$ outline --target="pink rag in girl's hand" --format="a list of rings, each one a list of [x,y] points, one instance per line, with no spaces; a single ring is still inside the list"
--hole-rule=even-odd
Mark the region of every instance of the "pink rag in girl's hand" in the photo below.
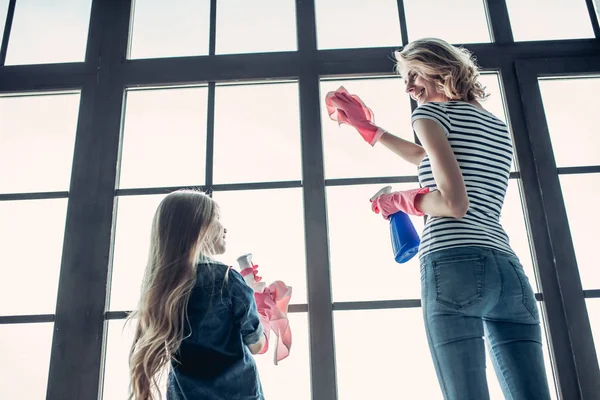
[[[277,337],[277,341],[275,345],[274,360],[275,365],[289,355],[292,343],[292,335],[287,314],[292,292],[292,288],[288,286],[282,281],[275,281],[269,285],[261,292],[255,292],[254,294],[261,322],[264,329],[266,339],[266,343],[260,354],[266,353],[269,347],[270,332],[272,331]]]

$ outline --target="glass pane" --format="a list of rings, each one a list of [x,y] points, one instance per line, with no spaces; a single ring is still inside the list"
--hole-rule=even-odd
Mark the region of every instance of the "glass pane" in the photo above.
[[[6,20],[8,8],[10,0],[0,0],[0,44],[3,39],[3,35],[5,27]]]
[[[512,179],[509,182],[504,204],[501,215],[500,222],[508,235],[510,242],[512,248],[518,256],[528,278],[534,289],[539,290],[533,266],[531,251],[525,217],[520,195],[518,180]]]
[[[0,325],[0,354],[2,354],[2,362],[0,366],[0,398],[19,400],[45,399],[47,387],[51,348],[54,323],[36,323],[29,324]]]
[[[128,196],[118,197],[117,212],[114,242],[112,270],[112,278],[109,309],[114,311],[121,310],[133,310],[137,305],[139,299],[142,280],[148,257],[149,252],[151,228],[153,216],[160,202],[166,195],[146,195],[142,196]]]
[[[395,398],[420,399],[441,399],[442,396],[430,354],[420,308],[405,309],[346,311],[334,311],[336,359],[338,382],[339,399],[388,399],[393,392]],[[500,400],[504,399],[489,356],[486,353],[487,377],[491,400]],[[373,338],[373,327],[377,327],[376,340],[370,340],[368,346],[364,346],[359,338]],[[546,366],[550,375],[548,355],[547,346],[544,347]],[[549,379],[552,392],[554,389],[553,382]]]
[[[126,94],[126,107],[124,121],[120,179],[119,188],[200,185],[205,179],[207,99],[207,88],[203,87],[189,88],[146,90],[128,90]]]
[[[293,337],[293,346],[288,357],[282,361],[276,366],[273,361],[274,353],[273,354],[274,346],[270,343],[270,349],[266,354],[254,356],[266,399],[306,400],[311,399],[311,384],[309,366],[310,366],[309,355],[308,315],[305,313],[292,313],[288,315]],[[271,333],[271,343],[275,340],[275,336]]]
[[[506,114],[504,96],[500,85],[498,72],[485,72],[480,75],[479,82],[485,87],[486,91],[489,95],[489,97],[481,102],[484,108],[505,123],[507,123],[507,118]]]
[[[384,185],[358,185],[354,186],[327,187],[326,192],[327,197],[333,298],[335,302],[346,301],[403,299],[413,299],[420,298],[420,272],[418,255],[403,265],[396,263],[393,257],[389,227],[389,222],[371,211],[369,198]],[[393,184],[393,190],[402,190],[418,187],[417,183]],[[423,218],[410,217],[419,235],[423,230]],[[367,269],[369,276],[378,277],[377,284],[365,285],[364,273]]]
[[[398,9],[396,0],[381,0],[374,2],[366,2],[362,0],[346,0],[342,6],[337,0],[315,0],[315,7],[318,49],[323,49],[401,46],[401,41]]]
[[[56,300],[63,244],[67,204],[67,199],[0,201],[0,241],[2,245],[2,262],[0,266],[0,315],[51,314],[55,312]]]
[[[273,362],[273,346],[266,354],[254,356],[266,398],[273,399],[305,400],[310,398],[309,348],[308,339],[308,323],[306,313],[290,313],[289,318],[293,336],[293,346],[290,356],[275,366]],[[133,339],[135,324],[135,319],[127,323],[123,320],[111,320],[107,322],[108,326],[104,380],[103,399],[110,400],[127,398],[130,383],[128,363],[128,355]],[[163,397],[166,391],[167,375],[165,373],[160,381]],[[293,392],[289,392],[291,387],[295,387]],[[271,335],[271,341],[275,337]]]
[[[208,55],[210,15],[210,0],[172,0],[168,2],[157,0],[135,0],[132,31],[130,42],[130,52],[129,57],[133,59],[204,55]]]
[[[383,128],[409,141],[414,141],[414,136],[410,121],[411,110],[409,97],[404,92],[404,84],[397,76],[383,79],[371,79],[322,81],[320,86],[321,110],[321,116],[323,136],[325,175],[326,179],[357,177],[390,176],[411,176],[417,174],[417,169],[414,165],[404,161],[381,144],[377,144],[373,147],[366,143],[355,129],[345,124],[340,126],[334,121],[329,118],[324,101],[326,94],[343,86],[352,94],[357,94],[374,113],[377,124]]]
[[[215,183],[297,180],[301,179],[301,162],[298,87],[297,83],[278,83],[235,86],[217,86],[215,99],[214,178]]]
[[[597,199],[600,195],[600,174],[585,174],[583,175],[563,175],[559,177],[567,214],[569,227],[571,233],[581,280],[584,289],[595,289],[600,288],[600,273],[598,266],[597,246],[600,241],[600,234],[594,227],[600,226],[600,214],[590,210],[590,199]]]
[[[0,119],[2,126],[0,133],[0,171],[11,171],[0,175],[0,192],[9,193],[26,192],[63,191],[69,190],[74,145],[78,116],[80,94],[4,97],[0,96]]]
[[[586,299],[586,304],[588,315],[590,322],[597,356],[600,360],[600,299],[596,298]]]
[[[293,0],[257,0],[250,2],[240,0],[234,1],[219,1],[217,5],[216,52],[220,54],[229,53],[247,53],[281,51],[293,51],[297,49],[296,30],[295,4]]]
[[[593,38],[594,35],[585,0],[506,0],[512,30],[515,41],[549,40],[556,39]]]
[[[306,303],[306,264],[305,260],[303,202],[301,189],[274,189],[269,190],[234,191],[228,192],[215,192],[213,196],[221,208],[221,219],[227,230],[227,251],[221,258],[229,265],[238,266],[236,259],[242,254],[253,253],[253,262],[259,266],[260,274],[267,283],[280,279],[293,288],[291,303]]]
[[[427,37],[437,37],[442,38],[450,43],[487,43],[491,41],[487,20],[486,12],[483,0],[455,0],[451,2],[440,0],[404,0],[404,4],[407,22],[408,36],[410,41]]]
[[[107,337],[104,370],[103,390],[102,399],[106,400],[121,399],[127,399],[129,394],[129,387],[130,383],[128,359],[129,353],[134,338],[136,320],[132,320],[126,323],[126,320],[110,320],[106,322],[107,326]],[[159,381],[159,385],[161,389],[162,399],[164,399],[166,394],[167,374],[165,373]]]
[[[600,116],[597,110],[597,105],[592,101],[575,101],[567,98],[566,93],[587,94],[600,92],[600,77],[589,78],[540,79],[539,84],[546,118],[552,143],[555,160],[558,167],[564,167],[594,165],[600,165],[600,137],[597,132],[600,124]]]
[[[442,397],[429,351],[420,308],[396,310],[338,311],[334,312],[335,347],[338,384],[338,398],[343,399],[441,399]]]
[[[56,0],[52,1],[18,0],[16,5],[6,58],[6,65],[52,63],[84,61],[86,49],[91,7],[91,0]]]

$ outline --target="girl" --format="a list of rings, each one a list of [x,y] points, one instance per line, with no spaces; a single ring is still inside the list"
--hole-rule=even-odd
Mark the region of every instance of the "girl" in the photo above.
[[[258,354],[263,348],[265,339],[257,311],[253,291],[238,272],[208,257],[226,252],[226,230],[220,222],[218,205],[201,191],[181,190],[170,194],[162,200],[154,216],[149,259],[145,273],[138,309],[131,317],[138,320],[130,353],[131,400],[153,400],[158,398],[158,376],[169,366],[167,399],[246,400],[263,400],[262,387],[252,354]]]
[[[342,90],[327,95],[327,101],[331,117],[355,127],[368,144],[380,143],[406,161],[417,165],[420,188],[381,195],[372,202],[372,209],[386,217],[399,211],[415,215],[428,215],[420,247],[422,306],[427,337],[438,378],[445,400],[489,400],[486,376],[484,337],[488,340],[490,355],[505,397],[514,400],[546,400],[550,398],[543,358],[540,322],[536,301],[531,286],[499,220],[506,193],[513,154],[510,134],[505,124],[483,108],[479,101],[487,96],[478,80],[479,71],[470,54],[439,39],[430,38],[413,41],[396,54],[397,68],[404,80],[407,92],[419,105],[412,115],[412,126],[422,146],[402,139],[375,125],[371,111],[357,98]]]

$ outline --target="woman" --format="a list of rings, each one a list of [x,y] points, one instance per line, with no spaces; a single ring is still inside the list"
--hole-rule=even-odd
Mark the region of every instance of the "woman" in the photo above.
[[[546,400],[550,398],[543,358],[540,322],[536,301],[531,286],[499,220],[506,192],[513,154],[509,131],[504,123],[483,108],[479,101],[487,96],[478,80],[478,69],[467,50],[454,47],[442,40],[430,38],[414,41],[396,53],[397,70],[404,79],[406,91],[419,105],[412,115],[412,126],[422,146],[404,140],[373,124],[372,112],[355,96],[350,96],[344,89],[328,95],[328,103],[337,113],[331,117],[355,127],[367,142],[374,146],[377,141],[405,160],[418,166],[418,175],[421,188],[381,195],[372,202],[373,211],[382,213],[384,218],[400,210],[413,215],[428,215],[419,251],[421,268],[422,308],[430,350],[444,398],[449,400],[490,399],[486,379],[484,335],[487,340],[491,358],[505,397],[516,400]]]
[[[258,314],[253,292],[238,272],[218,262],[211,260],[209,256],[224,253],[226,248],[225,236],[226,232],[220,221],[219,209],[214,201],[204,193],[188,190],[179,190],[163,198],[154,216],[149,260],[145,274],[138,310],[130,317],[138,321],[130,354],[131,398],[138,400],[156,400],[158,375],[169,368],[167,399],[177,400],[192,399],[221,400],[227,399],[264,400],[261,384],[252,354],[257,354],[264,348],[265,338]]]

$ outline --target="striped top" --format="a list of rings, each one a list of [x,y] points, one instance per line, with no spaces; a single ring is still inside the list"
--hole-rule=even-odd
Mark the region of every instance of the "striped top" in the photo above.
[[[469,246],[478,246],[492,248],[514,255],[509,243],[509,239],[499,220],[507,189],[513,154],[511,139],[506,124],[488,112],[465,102],[451,101],[440,103],[427,103],[418,107],[412,114],[412,121],[423,118],[438,122],[444,130],[459,164],[465,183],[470,205],[465,217],[459,219],[448,217],[428,217],[422,236],[419,252],[421,258],[430,253],[444,249]],[[425,156],[418,167],[418,176],[421,186],[436,190],[436,185],[432,172],[429,157]]]

